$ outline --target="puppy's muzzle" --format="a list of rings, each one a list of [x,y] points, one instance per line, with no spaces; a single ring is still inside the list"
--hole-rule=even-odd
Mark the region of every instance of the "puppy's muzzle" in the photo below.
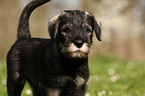
[[[76,39],[75,41],[70,43],[69,45],[65,46],[62,45],[64,44],[60,44],[62,54],[63,54],[68,57],[71,58],[86,58],[90,51],[90,49],[89,44],[80,39]]]

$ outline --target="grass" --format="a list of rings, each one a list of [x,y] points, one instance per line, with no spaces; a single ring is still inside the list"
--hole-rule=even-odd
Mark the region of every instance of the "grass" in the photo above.
[[[144,83],[145,77],[145,63],[135,62],[131,61],[123,60],[117,58],[109,57],[104,57],[102,58],[98,58],[95,60],[91,60],[90,63],[91,78],[89,84],[88,89],[88,93],[89,91],[90,96],[145,96],[145,81]]]
[[[125,60],[119,59],[115,57],[98,57],[92,59],[89,64],[90,68],[90,73],[91,75],[88,84],[88,89],[86,93],[86,96],[145,96],[145,63],[143,62],[136,62],[128,60]],[[5,63],[4,61],[0,61],[0,95],[3,96],[7,96],[6,89],[6,70]],[[22,94],[24,94],[21,96],[32,96],[31,90],[30,89],[28,85],[26,85],[24,90]]]

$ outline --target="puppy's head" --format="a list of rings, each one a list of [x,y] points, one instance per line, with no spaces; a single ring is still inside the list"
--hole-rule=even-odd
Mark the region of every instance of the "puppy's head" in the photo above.
[[[95,31],[96,36],[99,41],[101,41],[101,30],[100,25],[95,19],[93,15],[87,12],[76,10],[68,10],[66,11],[65,11],[53,18],[49,21],[49,26],[48,28],[51,39],[53,39],[57,40],[59,46],[62,54],[67,57],[72,58],[87,58],[88,55],[90,51],[90,47],[92,43],[93,31]]]

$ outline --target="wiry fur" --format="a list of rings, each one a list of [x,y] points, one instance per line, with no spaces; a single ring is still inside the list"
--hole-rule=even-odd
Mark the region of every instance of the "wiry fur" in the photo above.
[[[32,87],[33,92],[33,96],[84,96],[86,87],[86,83],[88,80],[89,75],[88,62],[88,55],[90,51],[90,46],[92,45],[92,41],[93,31],[95,30],[96,35],[98,40],[101,41],[101,31],[100,27],[94,18],[94,16],[90,13],[77,10],[68,10],[63,12],[49,21],[49,32],[51,39],[35,38],[31,38],[31,35],[29,31],[29,17],[32,11],[37,7],[49,1],[50,0],[34,0],[26,6],[22,13],[18,29],[18,38],[14,45],[11,48],[7,56],[7,75],[8,73],[7,84],[8,96],[21,96],[21,92],[23,89],[26,79]]]

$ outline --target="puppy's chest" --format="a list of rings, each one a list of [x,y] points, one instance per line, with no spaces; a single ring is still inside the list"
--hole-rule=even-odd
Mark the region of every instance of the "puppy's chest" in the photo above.
[[[56,81],[54,82],[56,82],[54,87],[48,88],[46,88],[46,92],[48,95],[49,96],[58,96],[62,95],[63,92],[63,96],[72,96],[70,95],[65,95],[68,94],[67,90],[70,89],[70,90],[77,89],[77,90],[81,89],[81,87],[84,83],[85,85],[86,80],[85,82],[85,78],[84,80],[83,78],[78,76],[74,79],[69,76],[61,76],[57,77]],[[74,92],[73,94],[75,94]]]
[[[58,85],[63,86],[65,86],[70,83],[74,83],[77,87],[81,86],[87,81],[85,79],[79,76],[77,76],[74,80],[72,77],[68,76],[60,76],[58,77],[57,77],[56,81]]]
[[[61,86],[63,86],[67,84],[65,83],[72,82],[73,82],[73,79],[69,76],[58,76],[56,79],[57,84]]]

